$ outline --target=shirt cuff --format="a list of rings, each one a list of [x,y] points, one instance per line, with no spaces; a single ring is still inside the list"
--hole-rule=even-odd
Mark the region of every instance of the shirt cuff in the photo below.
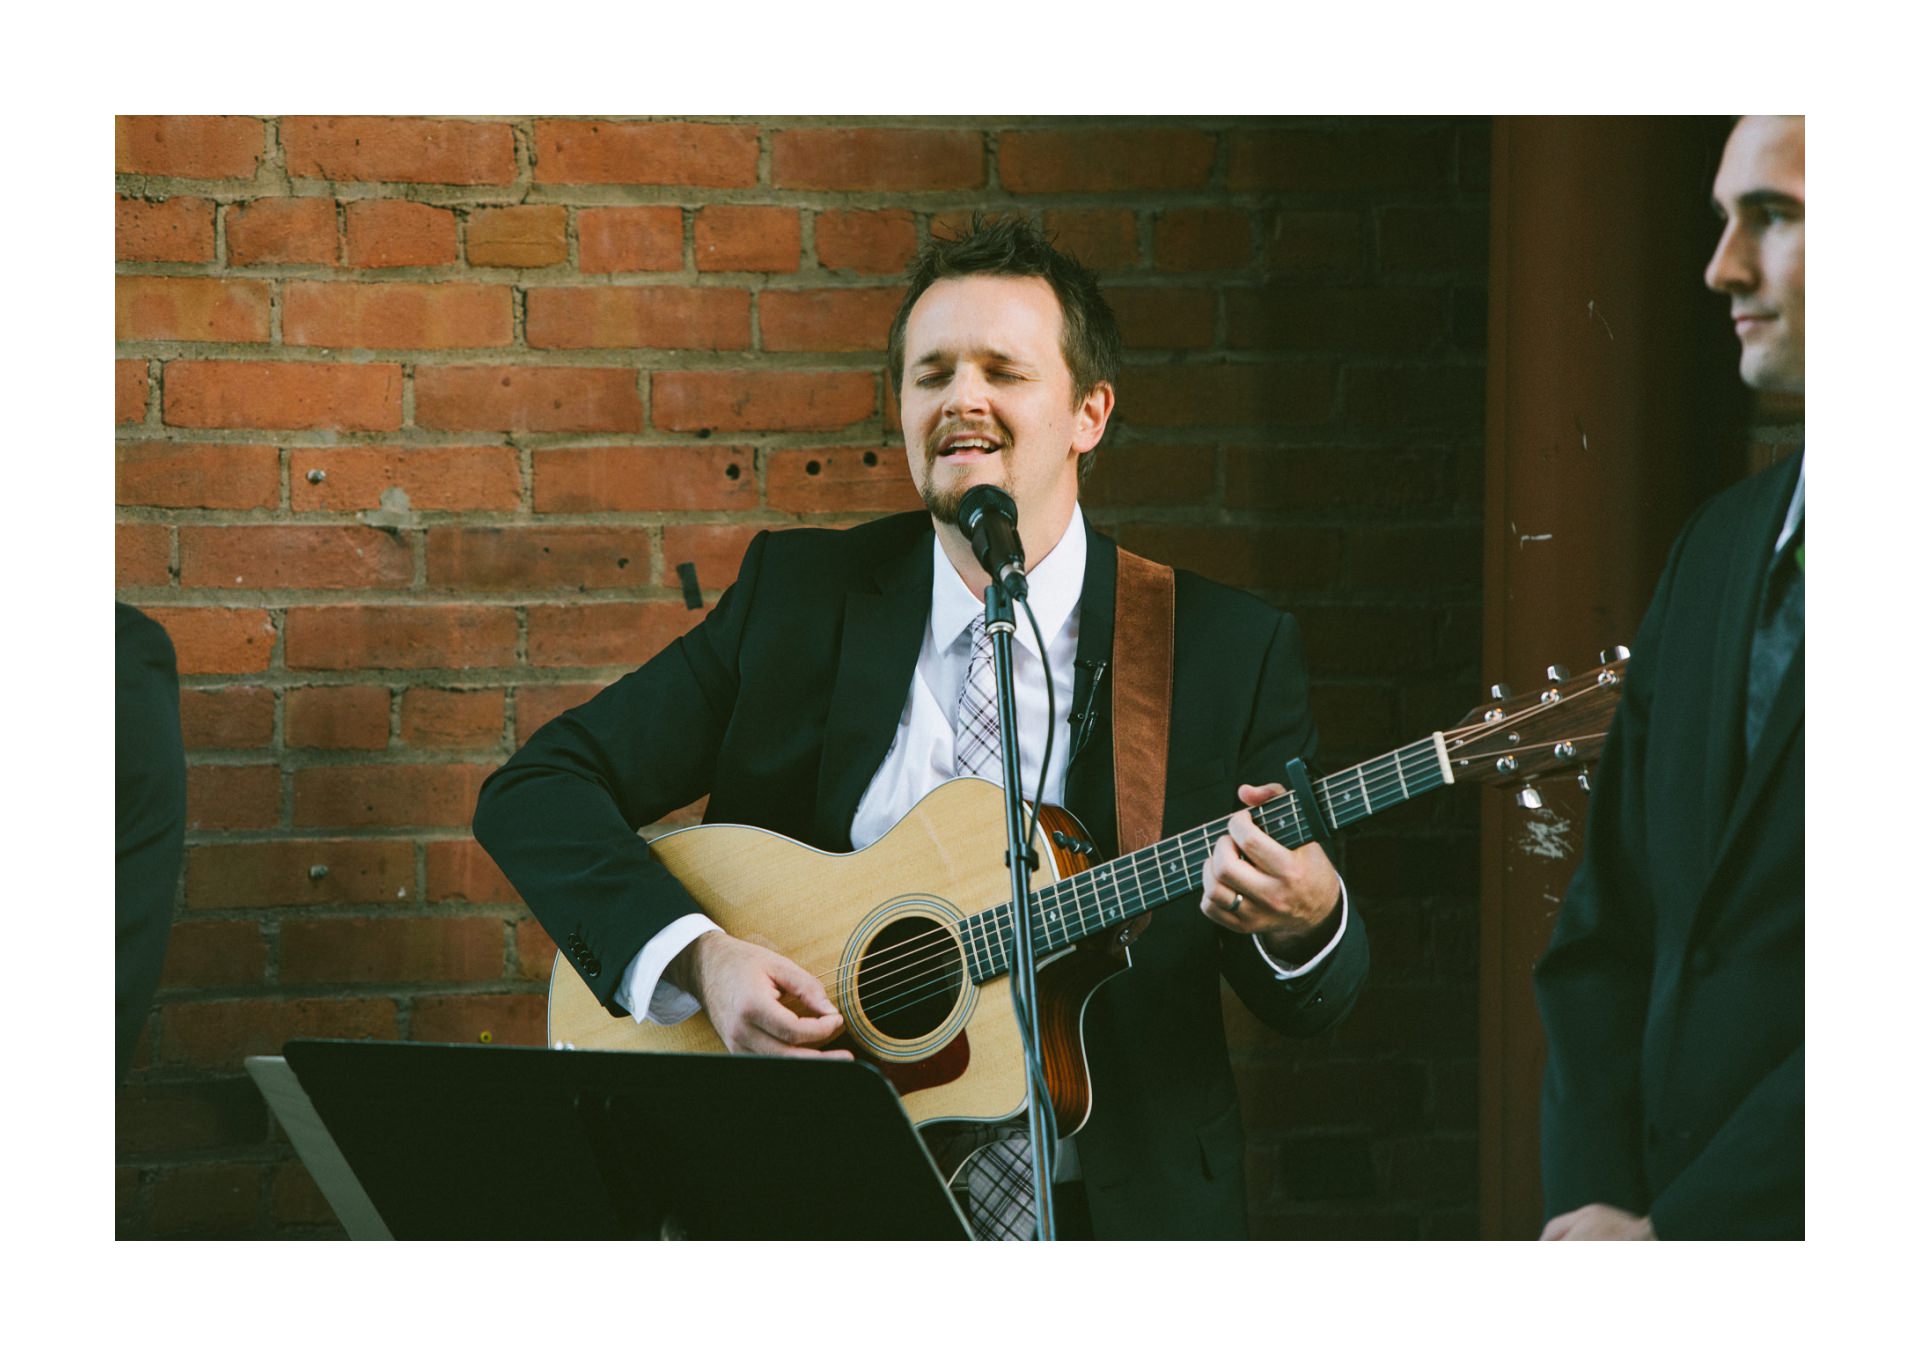
[[[1348,905],[1347,892],[1344,879],[1335,874],[1340,886],[1340,918],[1334,937],[1312,958],[1295,968],[1290,968],[1273,958],[1262,945],[1259,934],[1253,934],[1253,939],[1260,954],[1279,979],[1292,979],[1309,973],[1319,966],[1339,944],[1346,930]]]
[[[663,978],[664,969],[694,940],[707,932],[720,930],[719,925],[704,913],[685,914],[658,932],[633,959],[613,997],[640,1023],[651,1021],[661,1025],[676,1025],[700,1010],[700,1001]]]

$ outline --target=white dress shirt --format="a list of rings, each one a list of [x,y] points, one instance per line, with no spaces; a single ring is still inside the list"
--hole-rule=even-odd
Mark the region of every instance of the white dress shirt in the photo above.
[[[1785,514],[1782,528],[1776,540],[1774,551],[1776,555],[1786,546],[1800,527],[1805,515],[1805,456],[1803,451],[1802,462],[1793,494]]]
[[[849,832],[856,851],[879,839],[937,786],[956,776],[953,721],[971,657],[968,629],[983,609],[935,538],[931,541],[933,580],[931,606],[910,688],[888,751],[857,806]],[[1072,698],[1087,547],[1083,517],[1077,504],[1060,543],[1028,571],[1029,601],[1041,634],[1035,638],[1024,609],[1016,608],[1016,629],[1012,648],[1023,796],[1057,805],[1063,803],[1069,733],[1067,718]],[[637,1020],[672,1025],[700,1010],[697,1000],[662,977],[666,967],[696,937],[719,926],[701,913],[680,918],[655,935],[632,962],[614,996]],[[1339,924],[1332,940],[1308,962],[1291,969],[1276,963],[1261,946],[1261,954],[1281,978],[1303,974],[1317,967],[1345,935],[1347,900],[1342,880]],[[1046,666],[1051,668],[1054,686],[1053,747],[1041,788],[1041,765],[1047,738]]]

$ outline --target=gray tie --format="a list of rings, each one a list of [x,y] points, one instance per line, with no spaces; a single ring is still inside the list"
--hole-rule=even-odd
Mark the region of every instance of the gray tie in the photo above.
[[[976,775],[999,783],[1002,777],[1000,734],[990,640],[986,632],[983,612],[970,625],[971,651],[968,671],[960,693],[955,716],[955,766],[960,775]]]
[[[1750,646],[1745,732],[1746,752],[1751,760],[1792,659],[1804,641],[1804,518],[1789,542],[1775,554],[1764,589],[1761,609]]]

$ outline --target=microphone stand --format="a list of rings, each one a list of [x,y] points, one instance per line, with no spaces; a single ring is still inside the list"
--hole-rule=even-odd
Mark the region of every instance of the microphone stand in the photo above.
[[[1029,875],[1037,863],[1026,832],[1021,785],[1011,647],[1015,625],[1013,601],[997,578],[990,575],[985,594],[985,629],[989,635],[995,672],[1009,850],[1007,856],[1010,875],[1014,958],[1009,978],[1026,1057],[1028,1130],[1032,1152],[1033,1189],[1037,1241],[1056,1240],[1052,1179],[1054,1151],[1051,1117],[1043,1114],[1046,1092],[1039,1045],[1037,987],[1033,949],[1033,916]]]

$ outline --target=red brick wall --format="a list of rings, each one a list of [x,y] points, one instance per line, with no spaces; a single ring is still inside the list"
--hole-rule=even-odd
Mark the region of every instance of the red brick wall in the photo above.
[[[240,1060],[303,1034],[537,1044],[552,946],[465,831],[478,782],[539,724],[616,677],[690,624],[675,567],[692,561],[710,603],[757,527],[855,520],[914,504],[881,371],[885,329],[915,245],[976,206],[1029,211],[1104,275],[1130,350],[1115,425],[1087,494],[1091,517],[1133,548],[1273,597],[1302,617],[1329,759],[1338,767],[1447,722],[1472,700],[1477,646],[1488,131],[1482,120],[634,120],[127,117],[117,124],[116,450],[119,594],[165,624],[179,652],[189,766],[189,850],[162,990],[119,1104],[119,1233],[306,1237],[338,1228],[241,1071]],[[1475,839],[1471,797],[1406,808],[1354,835],[1347,874],[1375,937],[1375,980],[1350,1023],[1319,1043],[1283,1043],[1232,1011],[1247,1111],[1255,1230],[1277,1236],[1459,1236],[1473,1233]]]

